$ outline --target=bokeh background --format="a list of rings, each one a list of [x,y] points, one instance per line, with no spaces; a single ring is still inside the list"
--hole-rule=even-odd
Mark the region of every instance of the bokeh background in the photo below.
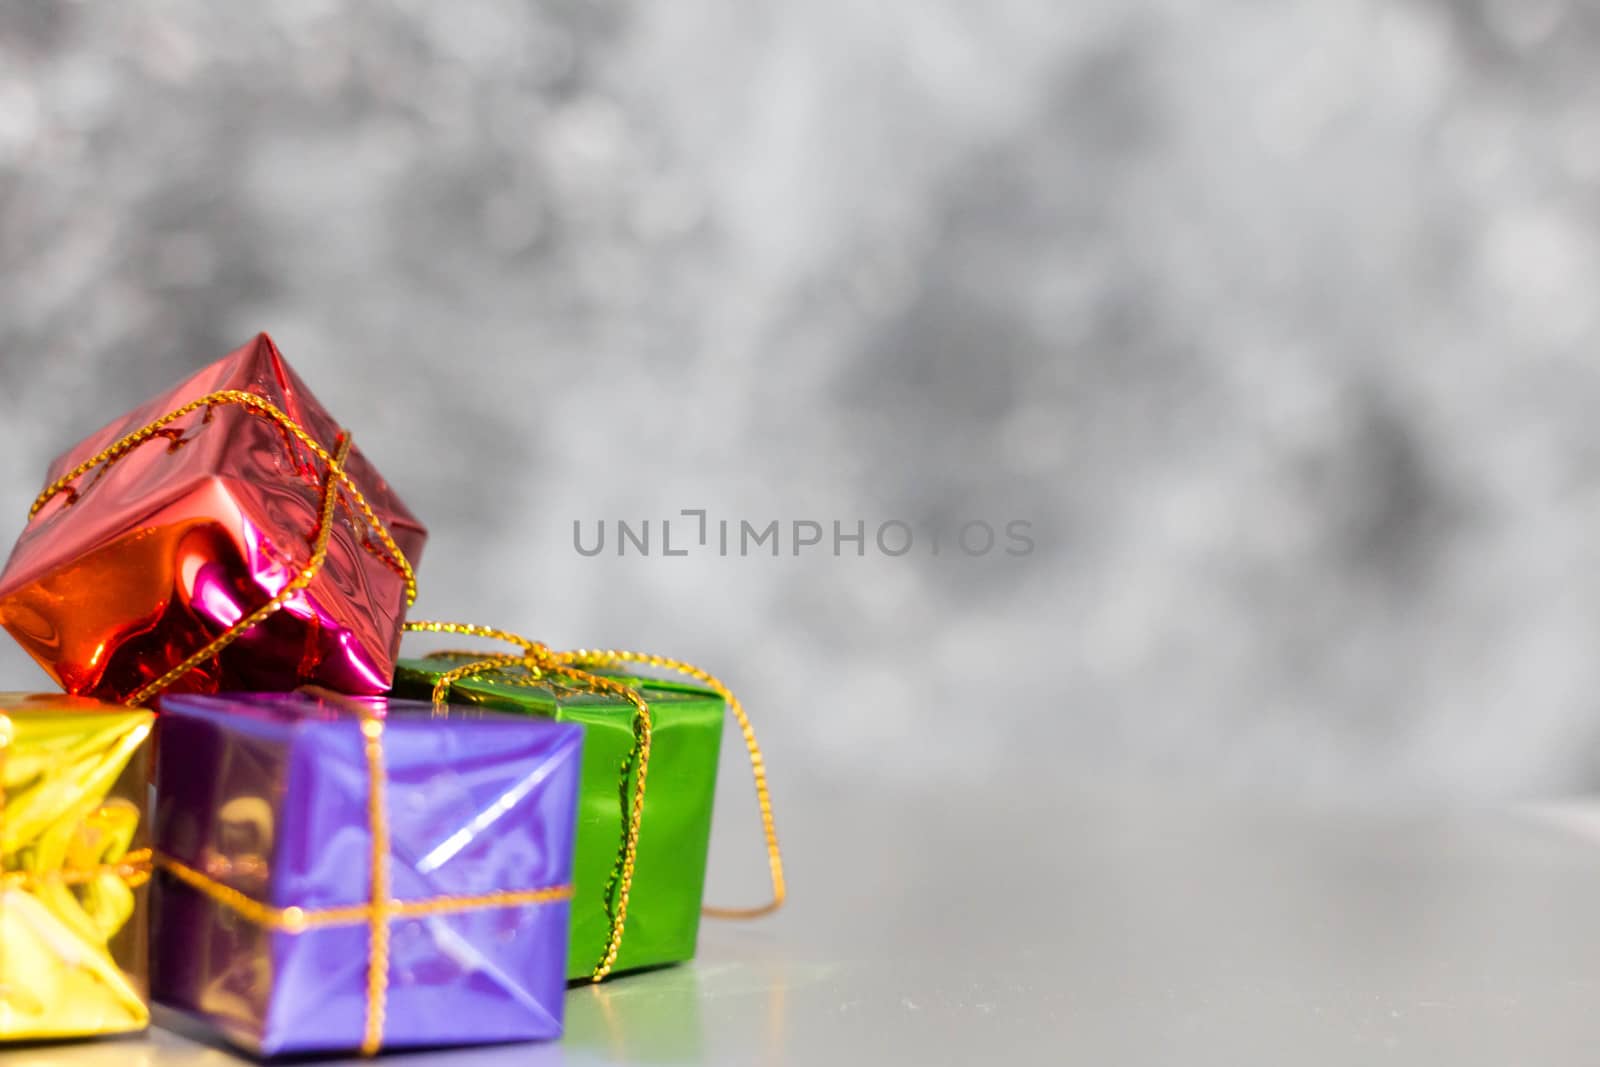
[[[51,455],[171,381],[266,330],[432,528],[419,614],[503,623],[566,645],[635,645],[711,664],[746,696],[770,751],[780,807],[848,779],[998,789],[1014,778],[1129,773],[1366,798],[1551,794],[1600,782],[1600,315],[1600,9],[1563,0],[807,0],[478,0],[248,5],[165,2],[0,6],[0,515],[17,530]],[[686,507],[753,521],[1032,522],[1032,555],[585,558],[572,549],[572,523],[670,518]],[[9,646],[0,656],[9,686],[43,678]]]

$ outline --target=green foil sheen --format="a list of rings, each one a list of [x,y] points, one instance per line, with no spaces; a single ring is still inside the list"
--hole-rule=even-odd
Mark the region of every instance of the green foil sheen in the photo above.
[[[623,940],[612,974],[684,961],[695,956],[724,715],[722,697],[696,685],[597,671],[636,687],[649,705],[652,722],[652,746],[644,808]],[[581,724],[585,728],[579,792],[568,979],[588,978],[605,951],[610,926],[605,891],[618,857],[632,780],[623,778],[632,751],[634,707],[624,698],[575,690],[560,683],[492,672],[453,684],[450,702],[525,713]],[[428,699],[440,675],[472,659],[465,656],[401,660],[397,665],[394,695]]]

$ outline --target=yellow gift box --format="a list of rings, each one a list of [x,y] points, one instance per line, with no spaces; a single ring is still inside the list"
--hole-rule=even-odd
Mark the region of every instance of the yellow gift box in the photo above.
[[[125,1033],[148,1026],[146,893],[151,864],[146,814],[152,713],[59,695],[0,694],[0,1042]]]

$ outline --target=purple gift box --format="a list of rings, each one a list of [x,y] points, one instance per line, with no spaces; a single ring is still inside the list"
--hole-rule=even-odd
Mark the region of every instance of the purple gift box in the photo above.
[[[575,812],[582,727],[461,707],[438,715],[429,703],[303,693],[163,697],[157,727],[157,796],[152,995],[156,1001],[204,1019],[229,1040],[261,1055],[474,1044],[554,1038],[561,1030]]]

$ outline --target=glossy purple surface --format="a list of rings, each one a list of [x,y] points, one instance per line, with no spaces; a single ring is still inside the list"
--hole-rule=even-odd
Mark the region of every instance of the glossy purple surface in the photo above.
[[[357,715],[343,706],[299,693],[163,697],[157,730],[157,848],[251,897],[277,907],[323,908],[366,903],[370,889],[368,782]],[[570,881],[581,727],[455,707],[442,719],[425,703],[372,698],[365,702],[384,715],[393,899],[412,900],[559,885]],[[230,1039],[264,1055],[353,1049],[360,1044],[365,1013],[369,933],[364,925],[323,928],[296,934],[265,931],[163,873],[156,879],[153,997],[164,1004],[205,1017]],[[470,1044],[558,1037],[561,1030],[568,904],[559,902],[393,921],[384,1047]]]

